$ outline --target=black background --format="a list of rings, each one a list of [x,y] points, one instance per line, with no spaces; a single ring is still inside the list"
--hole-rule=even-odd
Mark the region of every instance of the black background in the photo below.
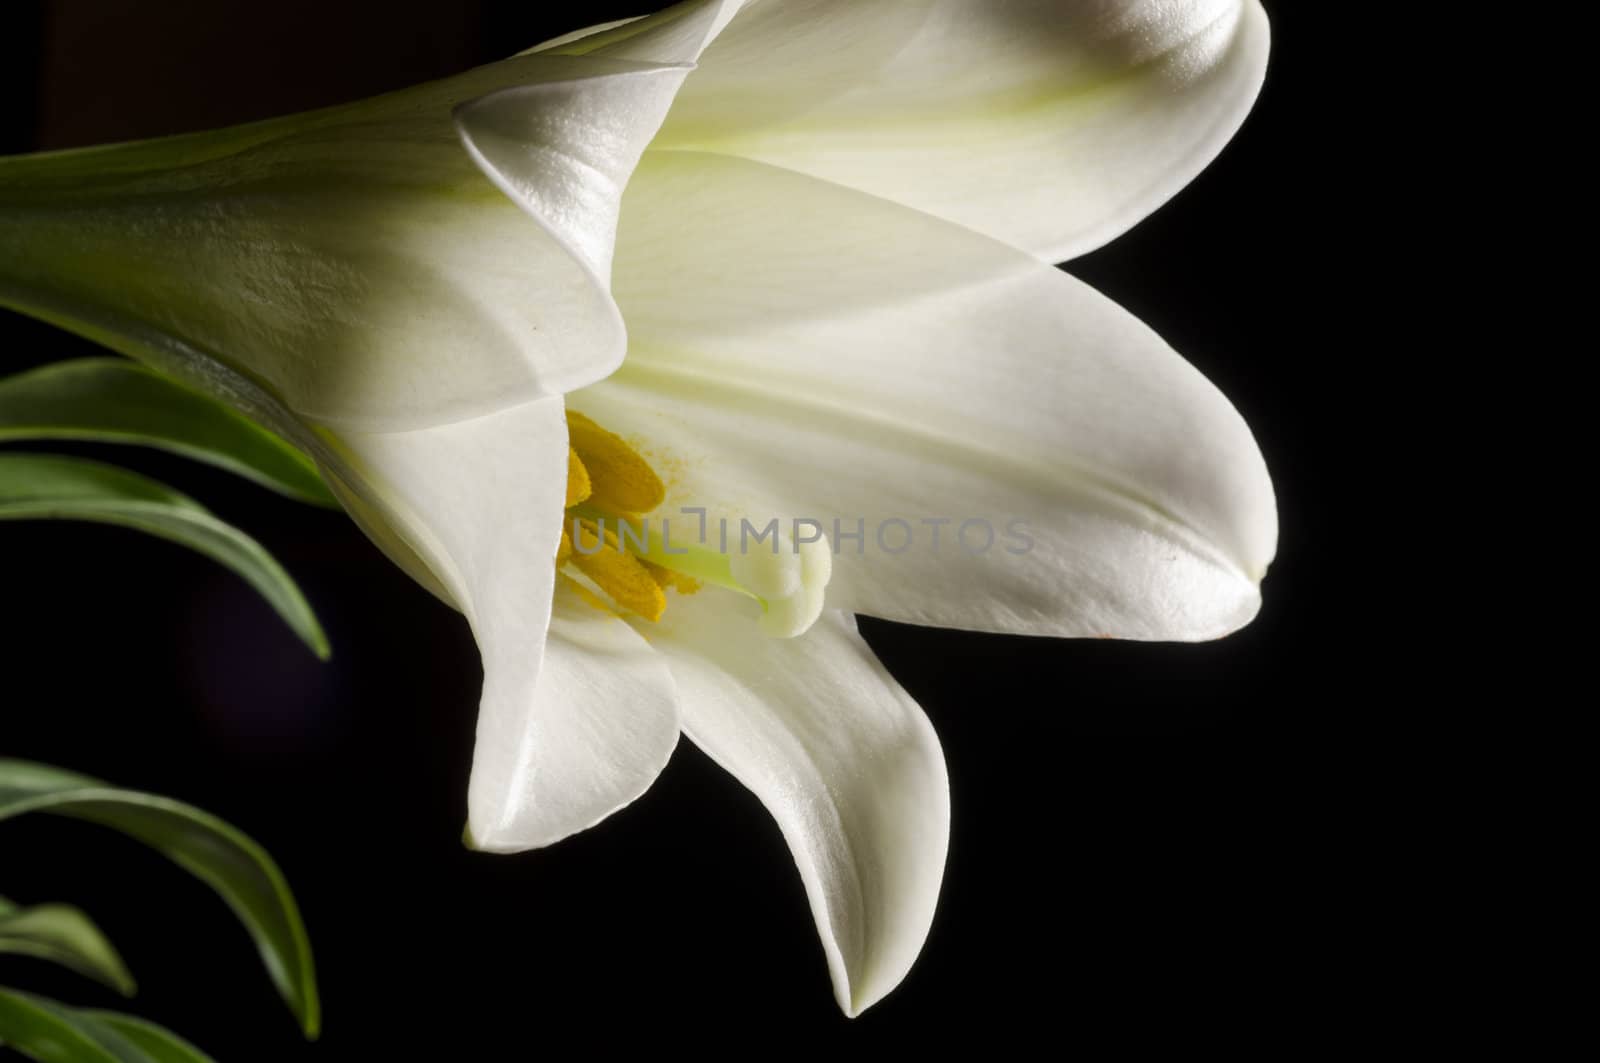
[[[239,581],[199,557],[128,532],[78,525],[0,524],[4,622],[0,754],[42,760],[192,801],[247,829],[278,858],[303,903],[326,1005],[323,1041],[306,1047],[259,970],[245,935],[207,890],[115,835],[43,816],[0,825],[0,891],[20,901],[68,900],[88,908],[121,946],[142,987],[131,1009],[174,1027],[223,1060],[417,1055],[437,1041],[439,1059],[540,1052],[572,1037],[597,1050],[638,1035],[685,1048],[763,1049],[817,1037],[841,1051],[898,1046],[959,1031],[1068,1049],[1093,1043],[1228,1046],[1275,1036],[1320,1001],[1340,914],[1330,850],[1342,840],[1319,809],[1319,780],[1340,734],[1324,710],[1353,667],[1342,654],[1350,605],[1333,483],[1348,454],[1330,412],[1333,321],[1322,301],[1333,223],[1313,190],[1323,174],[1325,51],[1306,6],[1269,2],[1275,46],[1265,94],[1237,140],[1188,190],[1129,235],[1070,268],[1153,326],[1231,397],[1255,430],[1277,483],[1283,542],[1255,624],[1223,642],[1194,646],[1047,641],[914,629],[864,619],[866,637],[936,724],[949,763],[955,823],[940,909],[921,959],[900,989],[857,1021],[838,1015],[801,887],[782,839],[758,803],[685,741],[655,789],[621,815],[552,849],[508,858],[470,853],[459,844],[480,666],[466,624],[389,565],[342,516],[301,507],[184,461],[144,452],[51,446],[126,463],[172,483],[263,540],[304,586],[334,642],[334,662],[319,665]],[[74,2],[7,5],[3,148],[16,151],[182,131],[349,99],[452,72],[580,25],[650,10],[652,4],[278,3]],[[86,343],[10,314],[0,318],[0,371],[94,352]],[[3,959],[0,980],[87,1005],[122,1006],[109,992],[28,961]]]

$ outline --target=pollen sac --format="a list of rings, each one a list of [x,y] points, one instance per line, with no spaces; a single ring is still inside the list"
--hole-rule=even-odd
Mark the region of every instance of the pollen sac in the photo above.
[[[624,440],[578,412],[568,409],[566,415],[572,459],[585,469],[590,491],[586,498],[592,505],[614,513],[643,514],[655,509],[665,499],[665,487],[650,465]]]
[[[565,507],[569,508],[587,500],[592,495],[592,482],[586,467],[574,449],[569,446],[568,474],[566,492]]]
[[[570,538],[572,547],[566,558],[617,605],[653,622],[659,620],[667,606],[662,587],[640,559],[620,549],[615,534],[607,528],[603,537],[595,523],[578,519],[563,535],[563,553]]]

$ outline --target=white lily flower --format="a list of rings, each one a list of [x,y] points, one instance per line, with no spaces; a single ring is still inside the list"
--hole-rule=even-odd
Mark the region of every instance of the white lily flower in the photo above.
[[[1156,209],[1210,161],[1241,122],[1261,84],[1269,40],[1256,0],[918,0],[690,0],[656,16],[572,34],[503,64],[365,104],[193,137],[0,164],[0,302],[46,317],[204,387],[274,425],[312,453],[355,518],[398,563],[468,617],[486,670],[468,804],[471,842],[497,852],[543,846],[591,826],[644,793],[684,732],[769,808],[794,853],[818,926],[840,1008],[853,1016],[899,984],[927,937],[945,861],[950,809],[943,757],[930,723],[858,636],[851,613],[990,632],[1190,640],[1217,638],[1252,619],[1277,535],[1272,485],[1251,433],[1227,400],[1138,320],[1048,263],[1096,248]],[[692,546],[685,510],[737,519],[815,519],[828,538],[779,555],[649,549],[566,520],[666,518]],[[873,540],[884,526],[976,517],[1027,530],[1028,550],[888,549]]]

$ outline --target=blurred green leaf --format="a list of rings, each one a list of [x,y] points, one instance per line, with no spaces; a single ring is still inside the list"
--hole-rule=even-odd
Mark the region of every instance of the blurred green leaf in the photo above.
[[[210,1057],[164,1028],[140,1019],[114,1013],[76,1009],[41,997],[0,988],[0,1044],[41,1063],[211,1063]]]
[[[103,983],[126,996],[134,995],[136,984],[112,944],[86,914],[77,908],[61,904],[45,904],[23,908],[0,896],[0,952],[32,956],[62,965]]]
[[[94,822],[116,829],[154,848],[213,888],[229,905],[254,939],[272,980],[310,1038],[316,1037],[320,1024],[320,1010],[309,942],[293,896],[280,870],[260,846],[232,826],[203,811],[167,798],[116,788],[87,777],[31,762],[0,759],[0,820],[31,811],[46,811]]]
[[[339,505],[321,480],[311,460],[287,442],[232,411],[133,362],[109,357],[62,361],[0,380],[0,442],[47,439],[138,444],[163,449],[228,470],[300,501],[337,509]]]
[[[85,1009],[77,1013],[111,1029],[143,1051],[151,1063],[211,1063],[211,1058],[185,1040],[164,1028],[141,1018],[120,1013]]]
[[[99,463],[50,455],[0,453],[0,519],[70,519],[109,523],[143,531],[194,549],[233,570],[259,592],[320,659],[328,659],[329,648],[325,634],[297,585],[260,544],[239,530],[217,519],[193,500],[141,475]]]

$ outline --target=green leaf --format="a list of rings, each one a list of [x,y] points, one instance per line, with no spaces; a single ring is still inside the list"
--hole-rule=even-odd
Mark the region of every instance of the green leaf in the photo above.
[[[138,1047],[117,1032],[52,1001],[0,988],[0,1044],[17,1050],[29,1058],[47,1063],[144,1063],[148,1058]]]
[[[87,777],[31,762],[0,759],[0,820],[31,811],[46,811],[99,823],[122,832],[154,848],[213,888],[230,906],[254,940],[274,984],[300,1022],[307,1038],[315,1038],[320,1026],[320,1010],[309,943],[298,909],[281,871],[262,848],[238,830],[206,812],[167,798],[116,788]]]
[[[111,358],[89,358],[52,364],[0,380],[0,441],[52,439],[137,444],[159,448],[226,469],[297,500],[338,509],[338,504],[307,457],[281,438],[221,405],[131,361]]]
[[[297,585],[257,541],[218,519],[193,500],[141,475],[99,463],[50,455],[0,453],[0,519],[68,519],[104,522],[143,531],[194,549],[233,570],[259,592],[320,659],[329,658],[327,638]]]
[[[99,981],[126,996],[134,995],[136,984],[112,944],[86,914],[74,907],[60,904],[48,904],[22,908],[0,896],[0,952],[31,956],[60,964]]]
[[[209,1057],[187,1042],[156,1024],[114,1013],[75,1009],[51,1000],[0,988],[0,1046],[7,1046],[40,1063],[211,1063]]]
[[[211,1063],[211,1058],[190,1043],[164,1028],[141,1018],[120,1013],[96,1010],[81,1010],[78,1015],[87,1017],[116,1032],[142,1050],[151,1063]]]

